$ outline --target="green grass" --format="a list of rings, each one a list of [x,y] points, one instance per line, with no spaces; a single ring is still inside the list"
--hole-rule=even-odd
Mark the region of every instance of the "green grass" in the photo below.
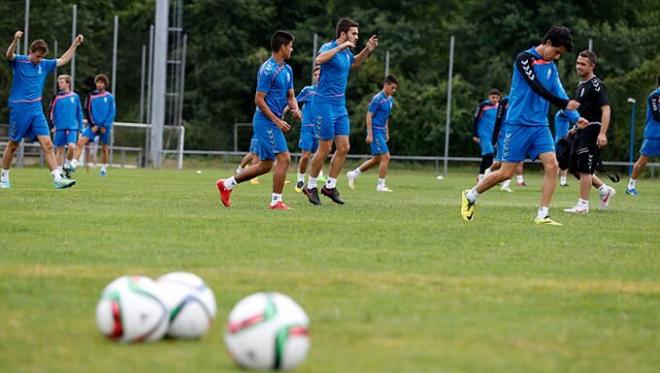
[[[12,170],[13,189],[0,191],[0,371],[231,371],[236,369],[223,348],[222,333],[229,310],[241,298],[255,291],[272,290],[289,294],[305,308],[312,322],[312,349],[300,372],[572,371],[656,371],[660,363],[660,238],[658,221],[660,182],[642,179],[638,199],[624,195],[624,182],[616,185],[618,192],[608,212],[595,211],[587,216],[569,216],[561,211],[577,199],[576,183],[558,190],[551,212],[564,227],[533,226],[541,179],[536,171],[527,176],[531,186],[508,195],[495,189],[482,196],[473,223],[463,223],[458,214],[459,192],[474,181],[474,174],[455,173],[439,183],[430,173],[395,170],[387,180],[394,194],[376,194],[374,172],[360,176],[357,191],[350,191],[339,179],[346,206],[334,206],[326,198],[322,207],[313,207],[289,185],[284,200],[296,209],[288,212],[267,211],[271,178],[262,176],[262,185],[240,185],[233,195],[233,208],[221,208],[213,181],[228,172],[207,169],[201,174],[188,171],[112,170],[106,179],[80,170],[73,190],[52,191],[47,171],[38,169]],[[105,340],[95,327],[95,306],[103,286],[122,274],[143,274],[154,277],[173,270],[187,270],[202,276],[215,291],[219,315],[209,334],[199,342],[167,341],[144,345],[122,345]],[[597,206],[597,196],[592,192],[592,207]]]

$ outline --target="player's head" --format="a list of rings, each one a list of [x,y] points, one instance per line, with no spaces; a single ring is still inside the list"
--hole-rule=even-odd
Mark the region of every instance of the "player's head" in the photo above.
[[[271,39],[271,49],[274,54],[278,54],[285,59],[289,59],[293,50],[293,45],[294,37],[292,34],[285,31],[277,30],[273,35]]]
[[[576,62],[576,71],[578,75],[582,78],[586,78],[590,76],[593,72],[596,66],[597,61],[597,57],[595,53],[589,50],[584,50],[579,53]]]
[[[386,95],[391,96],[395,93],[398,88],[399,83],[396,77],[392,75],[388,75],[385,79],[383,85],[383,91],[384,91]]]
[[[59,91],[60,90],[70,90],[71,88],[71,76],[64,74],[58,76],[57,81]]]
[[[498,89],[494,88],[492,88],[488,93],[488,99],[492,102],[494,103],[498,103],[501,97],[501,93]]]
[[[36,64],[40,62],[49,52],[48,45],[45,41],[41,39],[37,39],[32,42],[30,46],[29,57],[32,62]]]
[[[317,65],[317,66],[314,67],[313,72],[313,84],[317,84],[319,80],[320,76],[320,71],[321,67]]]
[[[348,18],[343,18],[338,21],[336,28],[336,38],[339,39],[345,38],[345,41],[349,41],[353,43],[356,43],[358,39],[358,32],[359,24],[355,21]]]
[[[545,35],[542,40],[542,45],[543,47],[541,53],[543,60],[550,61],[557,60],[564,54],[571,51],[573,46],[573,39],[569,29],[562,26],[553,26]]]
[[[109,84],[109,78],[104,74],[97,74],[94,80],[97,90],[102,91],[106,90]]]

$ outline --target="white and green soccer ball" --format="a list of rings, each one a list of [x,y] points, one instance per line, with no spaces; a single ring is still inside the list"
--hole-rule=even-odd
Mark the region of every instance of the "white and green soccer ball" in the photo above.
[[[161,287],[163,300],[168,309],[169,315],[169,327],[167,333],[168,337],[192,339],[199,338],[206,334],[214,321],[217,307],[213,291],[207,286],[203,279],[194,274],[185,272],[172,272],[157,278],[157,284]]]
[[[103,291],[96,309],[96,315],[97,325],[102,334],[112,340],[124,342],[144,342],[160,340],[165,334],[168,327],[168,313],[159,288],[154,281],[147,277],[141,276],[123,276],[110,283]]]
[[[284,370],[293,369],[303,362],[310,348],[309,330],[309,320],[305,312],[297,303],[287,296],[279,293],[260,292],[251,295],[241,300],[231,311],[225,333],[225,343],[228,351],[233,360],[240,366],[244,368],[264,370]]]

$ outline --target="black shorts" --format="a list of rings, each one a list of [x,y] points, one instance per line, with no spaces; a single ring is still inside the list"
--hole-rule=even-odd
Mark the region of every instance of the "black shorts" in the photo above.
[[[575,139],[571,151],[569,171],[574,174],[593,174],[600,159],[600,152],[597,143],[597,138],[601,127],[599,123],[591,124],[583,129],[579,129],[575,135]]]

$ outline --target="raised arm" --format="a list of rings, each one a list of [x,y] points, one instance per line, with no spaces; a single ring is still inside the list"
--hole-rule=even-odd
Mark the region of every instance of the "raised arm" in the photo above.
[[[355,59],[351,67],[354,69],[358,68],[360,65],[370,54],[378,45],[378,39],[376,35],[372,35],[367,42],[365,48],[359,53],[355,57]]]
[[[59,58],[57,60],[57,65],[58,67],[63,66],[68,64],[75,54],[77,47],[83,43],[84,39],[83,35],[78,35],[67,51]]]
[[[351,42],[347,41],[336,47],[323,52],[319,53],[316,58],[316,64],[321,65],[327,62],[333,58],[337,53],[347,48],[353,48],[356,46]]]
[[[23,35],[23,31],[17,31],[14,36],[14,37],[7,50],[5,55],[8,61],[13,61],[15,58],[15,53],[16,47]]]

